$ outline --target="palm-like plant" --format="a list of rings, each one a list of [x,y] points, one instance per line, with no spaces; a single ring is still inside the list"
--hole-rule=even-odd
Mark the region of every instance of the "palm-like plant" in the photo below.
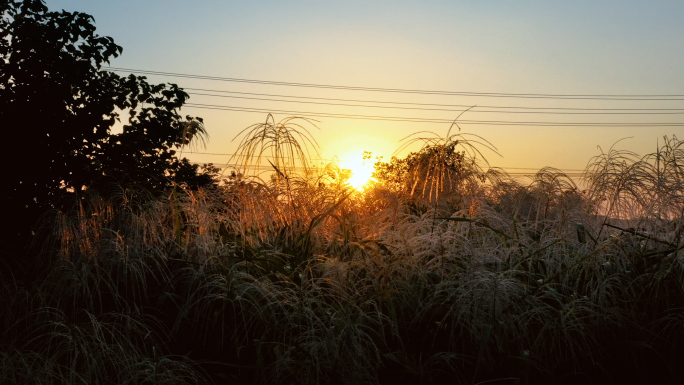
[[[276,179],[279,183],[287,179],[298,169],[302,169],[306,173],[309,169],[309,160],[313,151],[314,155],[318,155],[318,144],[303,123],[307,123],[318,129],[313,120],[299,117],[290,117],[283,119],[276,123],[272,115],[268,114],[265,122],[252,125],[241,131],[235,138],[245,134],[230,162],[234,161],[240,173],[246,176],[257,176],[260,167],[264,166],[264,161],[269,162],[276,172]]]
[[[441,136],[431,131],[421,131],[410,135],[402,139],[403,145],[399,147],[395,153],[400,152],[417,143],[422,143],[421,149],[416,153],[411,153],[404,162],[403,170],[396,170],[403,174],[404,186],[412,197],[419,192],[421,199],[426,199],[430,202],[438,201],[441,194],[447,191],[457,191],[467,183],[478,179],[483,180],[485,173],[481,166],[481,162],[490,165],[477,146],[481,146],[497,154],[497,150],[491,143],[479,136],[471,134],[451,134],[453,128],[457,127],[460,131],[457,121],[461,114],[451,125],[445,136]]]

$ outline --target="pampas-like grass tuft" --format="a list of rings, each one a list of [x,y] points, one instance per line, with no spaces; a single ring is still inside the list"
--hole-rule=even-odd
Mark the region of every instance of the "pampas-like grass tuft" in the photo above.
[[[476,146],[457,135],[425,141],[428,157],[404,187],[373,184],[363,193],[352,192],[334,163],[318,171],[305,162],[316,142],[296,119],[277,123],[270,119],[247,130],[239,153],[243,175],[236,174],[220,186],[198,191],[179,185],[164,199],[135,200],[127,189],[108,201],[90,193],[72,211],[47,214],[40,231],[43,242],[35,247],[45,265],[29,285],[5,273],[1,286],[0,383],[271,383],[275,384],[442,383],[562,383],[587,379],[618,383],[633,379],[667,382],[681,376],[684,294],[682,239],[682,142],[672,137],[656,153],[643,156],[611,149],[590,161],[582,190],[559,170],[544,168],[526,184],[474,161],[475,147],[463,153],[464,174],[449,174],[451,168],[439,168],[443,146]],[[270,179],[244,175],[245,171],[269,160],[276,177]],[[293,171],[306,163],[304,174]]]

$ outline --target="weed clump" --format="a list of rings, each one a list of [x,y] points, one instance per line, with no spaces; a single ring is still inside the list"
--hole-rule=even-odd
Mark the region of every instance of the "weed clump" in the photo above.
[[[307,153],[297,140],[308,136],[303,127],[269,120],[248,130],[239,155],[252,160],[219,187],[199,190],[178,186],[165,198],[137,200],[127,191],[106,199],[93,193],[71,210],[45,216],[41,244],[36,249],[45,265],[29,285],[14,276],[1,277],[0,377],[4,383],[310,383],[314,384],[399,383],[570,383],[588,379],[603,383],[645,382],[672,383],[681,375],[684,310],[682,235],[682,142],[672,137],[655,153],[642,157],[614,150],[590,160],[582,189],[559,170],[543,168],[527,184],[499,170],[487,170],[467,152],[455,153],[456,136],[448,136],[445,143],[429,141],[413,162],[378,167],[386,176],[363,193],[353,192],[333,166],[296,173]],[[268,162],[275,178],[245,178],[244,172]],[[406,184],[394,172],[412,176]]]

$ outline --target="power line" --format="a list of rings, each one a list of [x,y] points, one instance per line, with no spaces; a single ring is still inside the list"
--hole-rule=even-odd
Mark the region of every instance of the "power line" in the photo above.
[[[145,70],[114,67],[103,67],[103,69],[115,72],[135,72],[143,74],[196,79],[205,80],[281,86],[311,88],[315,88],[375,92],[435,95],[510,98],[537,99],[568,99],[591,100],[622,100],[647,101],[684,100],[684,95],[676,94],[582,94],[536,94],[514,93],[495,93],[473,92],[426,90],[370,87],[348,86],[308,83],[302,83],[235,78],[211,76],[192,74]]]
[[[550,107],[541,111],[537,110],[527,111],[510,110],[506,111],[492,110],[480,110],[476,108],[512,108],[510,107],[495,107],[456,105],[447,105],[447,106],[459,108],[470,108],[469,112],[480,113],[530,114],[576,115],[680,115],[684,114],[684,109],[656,109],[660,112],[636,112],[640,110],[629,110],[629,112],[611,112],[605,111],[610,109],[603,109],[604,111],[597,111],[583,112],[573,111],[569,112],[565,111],[549,111]],[[378,106],[357,104],[294,100],[252,97],[225,95],[220,95],[192,92],[188,94],[195,95],[238,99],[278,102],[310,104],[351,107],[376,108],[427,111],[436,111],[461,112],[464,110],[457,110],[441,108],[410,107],[402,106]],[[305,99],[328,100],[339,100],[341,99],[312,98],[305,98]],[[394,103],[392,102],[384,102],[366,101],[369,103]],[[414,104],[412,103],[401,103],[404,104]]]
[[[385,121],[429,123],[449,124],[454,122],[454,120],[446,119],[438,119],[384,116],[325,113],[281,110],[249,108],[231,106],[193,103],[186,103],[185,106],[194,108],[207,109],[224,110],[242,112],[265,113],[278,113],[301,116],[341,118],[351,119]],[[642,123],[612,122],[551,122],[535,121],[527,122],[492,120],[459,120],[455,123],[462,124],[489,125],[498,126],[528,126],[551,127],[684,127],[684,123],[658,123],[654,122]]]
[[[684,111],[684,108],[590,108],[568,107],[534,107],[512,106],[473,105],[451,104],[427,103],[404,102],[352,99],[314,97],[258,93],[232,91],[184,87],[183,90],[188,90],[208,92],[214,92],[230,94],[259,96],[313,100],[352,102],[385,104],[404,105],[427,106],[445,107],[466,108],[482,108],[505,109],[543,110],[576,111]],[[203,95],[205,94],[191,92],[189,94]],[[221,95],[211,95],[214,96],[223,96]]]

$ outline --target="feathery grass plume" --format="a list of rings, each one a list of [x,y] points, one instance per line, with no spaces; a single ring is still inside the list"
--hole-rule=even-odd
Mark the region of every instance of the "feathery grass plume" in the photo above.
[[[684,185],[684,143],[674,136],[671,138],[665,137],[665,142],[656,152],[640,157],[632,152],[614,149],[614,144],[607,153],[603,153],[591,159],[585,171],[591,197],[601,214],[616,218],[639,218],[674,219],[680,217],[684,211],[684,197],[682,193]]]
[[[279,183],[286,179],[300,167],[306,172],[309,170],[309,159],[311,159],[311,150],[318,156],[318,144],[305,126],[299,120],[318,129],[313,120],[300,117],[288,117],[276,123],[272,115],[268,114],[264,123],[255,124],[244,129],[233,140],[244,134],[243,138],[239,144],[238,149],[230,161],[234,160],[240,173],[245,176],[255,176],[260,175],[258,171],[264,160],[270,162],[276,172],[276,179]]]
[[[547,167],[537,172],[528,186],[513,188],[508,187],[510,193],[500,194],[497,209],[509,212],[513,221],[517,223],[515,233],[519,239],[526,238],[524,243],[537,242],[542,244],[551,241],[561,239],[569,239],[577,233],[577,223],[584,223],[590,231],[598,231],[592,226],[593,222],[590,216],[586,214],[586,204],[583,195],[572,179],[559,170]]]
[[[645,184],[651,187],[651,194],[647,196],[651,198],[645,209],[655,218],[669,220],[681,217],[684,210],[684,141],[678,140],[674,134],[672,138],[664,137],[664,144],[654,153],[648,154],[639,161],[649,166],[646,173],[640,176]]]
[[[641,183],[632,169],[638,162],[638,155],[632,152],[614,149],[614,144],[607,153],[603,152],[599,155],[592,158],[585,171],[585,175],[587,176],[591,201],[595,203],[597,211],[603,215],[619,218],[633,218],[641,215],[639,207],[644,194]]]
[[[275,172],[271,184],[261,182],[262,187],[254,191],[258,193],[268,192],[265,196],[269,199],[265,202],[260,194],[246,200],[241,200],[243,209],[240,215],[247,219],[251,218],[259,233],[262,241],[268,238],[291,245],[293,241],[310,240],[306,227],[311,225],[316,217],[321,215],[321,210],[309,200],[313,191],[318,203],[332,201],[325,188],[312,191],[310,178],[315,173],[310,166],[310,158],[312,154],[317,155],[318,145],[303,122],[318,129],[313,120],[295,117],[286,118],[277,123],[269,113],[265,123],[252,125],[239,133],[236,137],[244,135],[234,156],[241,174],[258,179],[258,169],[267,160]],[[344,196],[339,196],[333,201],[340,201]],[[233,224],[246,223],[246,221],[240,221]],[[253,229],[242,229],[245,233]],[[275,239],[268,233],[275,233]],[[264,215],[270,211],[272,215]]]
[[[468,134],[450,134],[453,127],[458,127],[458,119],[466,110],[454,120],[445,136],[441,136],[433,132],[423,131],[412,134],[402,139],[403,144],[394,152],[397,153],[416,143],[421,143],[422,147],[417,153],[413,153],[407,157],[407,163],[403,182],[412,198],[418,190],[422,199],[426,199],[430,202],[438,201],[441,193],[448,192],[460,192],[464,193],[468,185],[478,181],[483,181],[483,170],[479,162],[488,163],[478,147],[479,146],[498,154],[496,148],[490,143],[478,135]],[[456,151],[457,146],[462,151]],[[419,136],[424,134],[432,136]]]

